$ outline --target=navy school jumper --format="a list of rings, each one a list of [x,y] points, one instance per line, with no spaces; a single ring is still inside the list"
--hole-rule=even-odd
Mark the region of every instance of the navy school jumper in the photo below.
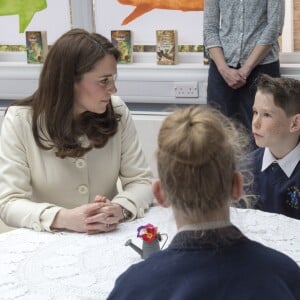
[[[255,208],[268,212],[277,213],[285,215],[296,219],[300,219],[300,158],[298,163],[291,176],[289,178],[277,163],[272,164],[262,172],[261,169],[264,152],[264,148],[260,148],[248,154],[248,155],[244,162],[241,162],[242,170],[247,168],[253,173],[253,182],[250,188],[245,192],[248,194],[252,194],[256,196],[257,203],[256,203]]]
[[[199,231],[184,231],[177,233],[169,247],[165,250],[154,253],[144,261],[133,265],[118,278],[108,300],[131,300],[135,299],[148,300],[247,300],[300,300],[300,268],[291,258],[279,252],[248,239],[233,225],[225,228],[216,230],[208,230],[203,237]]]

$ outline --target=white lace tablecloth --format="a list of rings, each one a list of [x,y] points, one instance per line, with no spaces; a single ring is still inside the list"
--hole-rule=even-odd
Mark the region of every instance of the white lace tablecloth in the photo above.
[[[26,229],[18,229],[0,235],[0,299],[44,300],[53,299],[72,300],[105,299],[113,287],[116,277],[132,264],[141,261],[140,255],[123,244],[130,238],[136,245],[141,246],[142,242],[136,235],[138,226],[150,223],[158,227],[160,233],[168,233],[169,237],[168,244],[176,232],[175,224],[172,217],[171,210],[158,207],[154,207],[141,219],[128,223],[122,223],[117,231],[106,234],[91,235],[72,233],[54,233],[36,232]],[[285,253],[296,261],[300,266],[300,221],[279,215],[266,213],[254,210],[231,209],[232,222],[236,225],[250,238]]]

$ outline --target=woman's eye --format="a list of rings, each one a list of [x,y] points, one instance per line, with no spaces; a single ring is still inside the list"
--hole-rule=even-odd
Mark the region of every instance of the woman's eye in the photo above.
[[[110,81],[109,80],[108,78],[103,78],[105,79],[102,79],[98,82],[105,85],[106,84]]]

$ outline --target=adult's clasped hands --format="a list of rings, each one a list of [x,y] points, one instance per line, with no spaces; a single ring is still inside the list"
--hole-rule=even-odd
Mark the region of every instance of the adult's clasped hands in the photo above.
[[[110,231],[115,230],[119,222],[119,221],[123,219],[122,208],[119,204],[113,203],[108,199],[106,197],[97,195],[93,204],[98,204],[100,207],[93,210],[89,213],[86,219],[86,233],[91,234],[101,232],[106,232]],[[104,231],[103,229],[104,226]]]
[[[112,231],[116,229],[120,221],[123,220],[122,208],[119,204],[113,203],[110,200],[103,196],[97,195],[95,198],[94,202],[83,205],[72,209],[68,209],[62,208],[57,214],[52,224],[51,228],[54,230],[65,230],[79,232],[84,232],[88,234],[95,234],[104,232],[108,232]]]
[[[245,85],[247,81],[247,78],[250,72],[249,71],[246,67],[247,66],[244,66],[239,69],[236,69],[228,67],[222,70],[220,70],[220,72],[223,78],[230,87],[234,89],[237,89]]]

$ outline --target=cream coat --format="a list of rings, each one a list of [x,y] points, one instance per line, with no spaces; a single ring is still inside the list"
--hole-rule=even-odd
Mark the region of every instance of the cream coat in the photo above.
[[[151,190],[151,184],[152,174],[147,164],[138,139],[137,133],[128,108],[120,98],[113,96],[112,101],[115,111],[122,115],[117,132],[102,149],[94,149],[78,159],[70,158],[63,159],[56,157],[54,150],[42,150],[36,144],[31,130],[32,118],[32,108],[13,106],[9,108],[2,124],[0,143],[0,217],[7,225],[15,227],[27,227],[36,230],[43,230],[50,231],[50,227],[56,214],[62,207],[73,208],[93,201],[96,195],[103,195],[132,212],[133,217],[143,217],[145,210],[149,208],[153,198]],[[124,191],[118,193],[116,186],[119,177]]]

